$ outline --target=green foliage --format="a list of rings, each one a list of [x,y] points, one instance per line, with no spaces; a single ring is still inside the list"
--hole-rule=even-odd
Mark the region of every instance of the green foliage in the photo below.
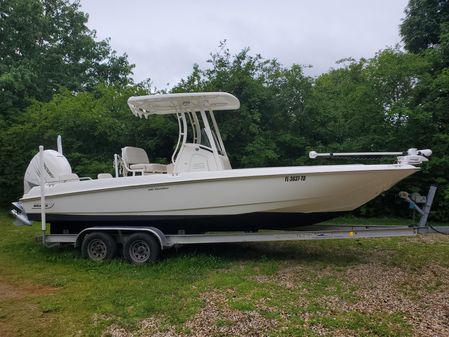
[[[447,67],[436,72],[418,87],[419,95],[415,96],[416,111],[427,116],[423,121],[417,121],[416,125],[416,129],[421,128],[427,130],[427,134],[422,135],[422,139],[426,139],[431,143],[431,147],[434,152],[433,158],[427,166],[426,170],[431,178],[426,181],[432,180],[438,184],[440,189],[437,200],[437,206],[436,211],[440,219],[449,219],[449,213],[449,133],[449,68]]]
[[[230,155],[231,162],[234,167],[240,167],[294,164],[299,156],[304,154],[304,141],[300,131],[308,130],[309,120],[305,126],[302,122],[306,120],[304,113],[304,101],[312,86],[312,79],[304,75],[302,69],[299,65],[293,65],[290,69],[283,67],[275,60],[263,59],[261,55],[250,56],[249,49],[245,49],[236,55],[231,55],[224,42],[222,42],[220,51],[212,55],[209,61],[210,67],[205,69],[195,66],[192,73],[186,80],[182,80],[173,90],[174,92],[203,91],[221,91],[230,92],[240,99],[241,106],[238,112],[224,113],[217,113],[217,117],[223,138]]]
[[[434,153],[434,157],[427,167],[428,176],[441,187],[437,199],[438,205],[436,209],[439,218],[444,219],[449,218],[449,159],[448,155],[449,151],[449,49],[449,0],[411,0],[406,11],[407,15],[401,27],[401,33],[407,49],[412,52],[419,53],[419,57],[426,60],[429,64],[425,77],[417,85],[411,97],[415,116],[414,130],[425,130],[417,133],[425,140],[430,141]]]
[[[441,99],[447,92],[446,71],[433,78],[435,60],[440,60],[440,47],[432,50],[432,54],[414,54],[391,48],[379,52],[371,59],[347,59],[340,61],[341,67],[330,71],[314,79],[304,76],[302,68],[298,64],[286,69],[275,60],[266,60],[259,55],[251,56],[247,48],[233,57],[222,43],[220,52],[211,55],[210,68],[204,69],[195,66],[191,75],[173,90],[177,92],[194,91],[226,91],[234,94],[242,100],[239,112],[217,114],[225,141],[234,167],[294,165],[311,163],[306,156],[307,151],[313,149],[321,151],[392,151],[405,150],[411,147],[434,149],[435,157],[424,167],[423,174],[416,175],[386,194],[362,208],[359,212],[364,215],[389,214],[393,213],[405,215],[409,212],[400,199],[396,197],[398,190],[403,189],[425,193],[430,183],[438,183],[440,194],[436,201],[435,218],[441,220],[449,218],[447,202],[449,167],[447,153],[448,120],[446,111],[449,99]],[[346,163],[327,160],[320,163]]]
[[[441,41],[441,34],[443,29],[443,25],[449,22],[449,0],[410,0],[405,12],[406,16],[400,27],[400,30],[406,49],[412,52],[417,52],[439,45]]]
[[[76,91],[92,88],[99,83],[105,82],[110,83],[119,82],[123,84],[128,82],[132,67],[127,61],[126,55],[120,57],[111,49],[107,40],[95,41],[95,32],[86,27],[87,15],[80,11],[78,1],[58,0],[1,0],[0,5],[0,115],[11,115],[18,112],[29,104],[31,100],[48,101],[60,86]]]
[[[126,100],[133,95],[141,95],[146,93],[140,87],[98,85],[93,91],[74,94],[66,90],[56,94],[50,102],[45,103],[35,102],[22,114],[16,118],[14,124],[0,135],[1,153],[3,158],[10,158],[0,162],[0,185],[2,189],[1,197],[3,202],[14,200],[22,194],[22,176],[30,159],[37,151],[37,147],[40,143],[46,148],[56,148],[56,138],[58,134],[62,135],[65,154],[71,164],[74,171],[81,176],[95,177],[100,172],[112,172],[113,153],[119,153],[122,146],[129,144],[140,146],[147,149],[152,160],[159,161],[166,160],[170,156],[177,130],[176,120],[155,117],[151,119],[151,123],[145,123],[132,115],[127,107]]]

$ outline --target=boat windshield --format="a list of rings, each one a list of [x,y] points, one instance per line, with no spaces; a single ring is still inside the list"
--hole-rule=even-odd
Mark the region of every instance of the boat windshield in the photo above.
[[[201,140],[200,144],[209,148],[212,149],[211,143],[204,127],[201,131]],[[213,138],[217,148],[218,154],[223,155],[225,155],[220,143],[214,130],[211,130]]]
[[[205,146],[211,148],[211,144],[206,132],[205,128],[204,127],[201,131],[201,140],[200,144]]]
[[[207,126],[202,115],[200,111],[196,111],[194,112],[189,112],[185,113],[186,119],[185,119],[187,128],[186,143],[199,144],[208,148],[212,150],[214,146],[216,147],[218,154],[223,156],[226,155],[223,144],[221,140],[219,135],[220,135],[217,124],[213,116],[213,113],[209,111],[204,111],[204,116],[207,120]],[[209,132],[207,131],[209,128]]]

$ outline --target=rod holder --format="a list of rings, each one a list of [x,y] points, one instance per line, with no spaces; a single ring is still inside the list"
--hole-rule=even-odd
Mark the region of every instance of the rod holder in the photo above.
[[[58,135],[57,138],[57,150],[62,156],[63,154],[62,139],[61,135]]]
[[[46,216],[45,209],[46,205],[45,200],[45,181],[44,174],[45,170],[44,155],[44,148],[41,144],[39,147],[39,158],[40,174],[40,178],[41,208],[41,229],[43,233],[43,242],[45,243],[46,221]]]

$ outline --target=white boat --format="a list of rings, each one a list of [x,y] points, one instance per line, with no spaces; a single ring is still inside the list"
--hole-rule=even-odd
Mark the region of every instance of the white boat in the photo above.
[[[37,154],[32,160],[25,175],[25,192],[19,203],[15,203],[21,214],[31,220],[41,220],[41,193],[40,178],[43,171],[46,221],[51,223],[51,232],[64,234],[77,233],[88,226],[153,226],[167,233],[187,232],[194,233],[210,231],[274,229],[295,228],[320,222],[353,210],[371,200],[403,179],[419,170],[417,166],[431,154],[430,150],[411,149],[406,153],[388,153],[398,155],[398,163],[377,165],[333,165],[232,169],[213,111],[238,109],[240,104],[237,98],[227,93],[217,92],[142,96],[129,98],[128,105],[135,116],[148,118],[152,114],[176,114],[179,126],[178,141],[170,163],[166,165],[149,162],[145,150],[128,146],[123,148],[121,156],[115,154],[115,178],[110,174],[99,174],[97,179],[83,179],[73,173],[67,160],[62,153],[62,147],[58,146],[59,151],[45,150],[41,158]],[[322,155],[312,152],[311,157]]]

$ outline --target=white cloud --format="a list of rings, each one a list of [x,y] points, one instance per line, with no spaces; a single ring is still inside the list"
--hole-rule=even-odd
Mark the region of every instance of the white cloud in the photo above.
[[[293,63],[314,65],[309,73],[315,75],[334,67],[337,60],[346,57],[371,57],[379,50],[400,42],[399,26],[407,0],[342,0],[338,1],[328,0],[315,1],[297,0],[280,0],[276,2],[249,0],[208,1],[202,0],[180,1],[110,0],[81,0],[82,10],[89,14],[89,27],[96,30],[99,38],[111,37],[111,47],[121,53],[127,52],[131,63],[136,64],[134,80],[139,81],[150,77],[158,87],[164,88],[166,83],[175,84],[190,73],[194,62],[204,66],[210,52],[216,51],[219,41],[226,39],[232,52],[236,53],[245,47],[250,47],[253,53],[259,53],[266,58],[276,58],[287,67]]]

